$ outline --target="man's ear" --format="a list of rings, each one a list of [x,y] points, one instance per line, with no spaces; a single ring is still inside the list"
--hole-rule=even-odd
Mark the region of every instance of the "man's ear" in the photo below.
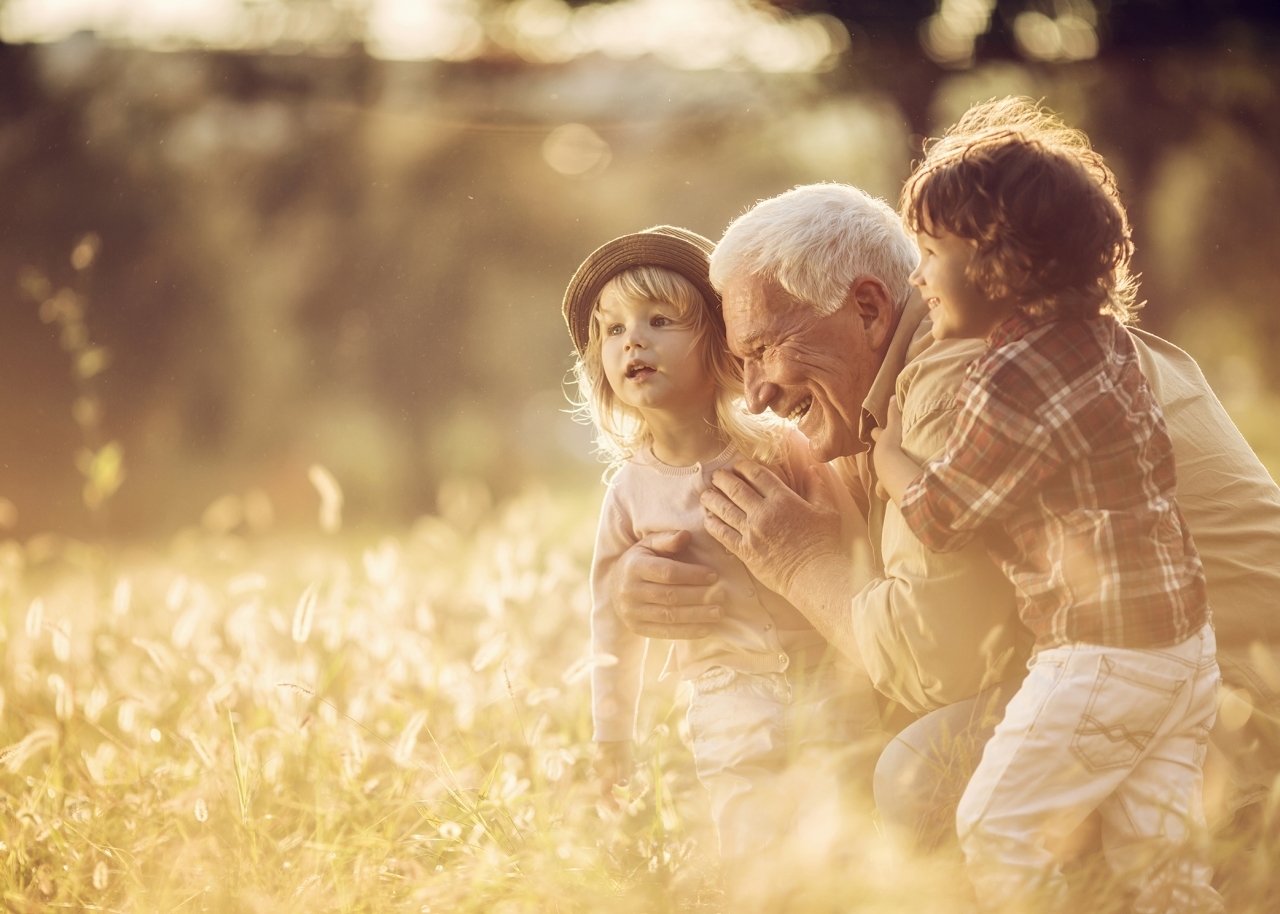
[[[868,344],[873,351],[879,351],[887,344],[896,325],[897,312],[887,290],[881,281],[871,276],[863,276],[855,279],[850,287],[845,306],[853,305],[858,309],[858,313],[862,320]]]

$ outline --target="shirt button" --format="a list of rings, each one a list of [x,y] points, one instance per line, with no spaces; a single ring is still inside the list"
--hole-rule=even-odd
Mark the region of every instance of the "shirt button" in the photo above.
[[[769,631],[772,630],[773,626],[771,624],[767,624],[763,627],[765,631]]]
[[[784,653],[779,655],[779,661],[784,668],[789,664],[789,660],[788,656]]]
[[[752,588],[748,588],[747,593],[748,596],[755,596],[755,590]]]

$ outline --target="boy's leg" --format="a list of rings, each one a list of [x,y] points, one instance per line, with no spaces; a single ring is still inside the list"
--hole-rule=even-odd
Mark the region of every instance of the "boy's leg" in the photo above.
[[[1008,705],[958,806],[957,831],[974,886],[981,902],[995,907],[1019,896],[1042,892],[1050,899],[1062,899],[1067,885],[1048,845],[1061,842],[1124,781],[1151,745],[1163,738],[1186,704],[1194,671],[1175,665],[1138,675],[1116,667],[1106,648],[1079,645],[1043,651],[1033,659],[1029,675]]]
[[[1120,786],[1098,807],[1103,820],[1103,844],[1108,860],[1116,874],[1136,891],[1135,911],[1139,914],[1167,914],[1171,912],[1221,912],[1222,900],[1209,883],[1213,872],[1204,859],[1205,820],[1202,797],[1203,767],[1210,730],[1215,719],[1218,670],[1214,657],[1213,632],[1207,626],[1198,636],[1166,652],[1194,665],[1194,678],[1187,682],[1187,703],[1179,702],[1174,712],[1181,712],[1180,720],[1172,720],[1168,736],[1154,744]]]
[[[779,834],[789,812],[780,808],[772,785],[787,763],[786,726],[788,690],[785,678],[777,674],[748,674],[716,666],[695,679],[687,715],[697,776],[710,795],[711,815],[717,829],[722,859],[730,862],[760,850]]]

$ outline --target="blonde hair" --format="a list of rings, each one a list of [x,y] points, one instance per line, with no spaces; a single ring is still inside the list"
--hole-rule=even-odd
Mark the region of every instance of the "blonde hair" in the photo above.
[[[781,447],[783,427],[779,420],[750,414],[743,405],[743,380],[741,363],[728,351],[723,326],[694,285],[682,275],[665,268],[647,265],[631,268],[611,278],[600,293],[611,288],[629,300],[659,301],[676,309],[678,322],[694,330],[704,370],[714,383],[716,424],[724,439],[745,455],[766,464],[775,462]],[[593,306],[588,342],[573,368],[579,396],[573,401],[575,418],[595,425],[597,450],[614,471],[652,443],[652,436],[639,411],[621,402],[612,390],[604,371],[599,321],[594,318],[600,299]]]

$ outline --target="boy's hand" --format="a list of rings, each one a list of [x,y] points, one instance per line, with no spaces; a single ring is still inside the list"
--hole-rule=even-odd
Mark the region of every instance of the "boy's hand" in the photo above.
[[[884,428],[872,430],[872,436],[875,443],[873,458],[878,479],[877,496],[891,500],[900,507],[906,489],[920,472],[920,466],[902,451],[902,415],[895,396],[889,402],[888,414]]]
[[[900,450],[902,441],[902,414],[896,396],[892,396],[889,402],[886,423],[883,428],[873,429],[871,433],[873,439],[877,445],[877,451],[881,446]]]
[[[633,761],[632,740],[597,742],[593,766],[597,777],[601,798],[610,808],[617,809],[619,804],[614,793],[614,786],[624,787],[629,784],[633,771]]]

